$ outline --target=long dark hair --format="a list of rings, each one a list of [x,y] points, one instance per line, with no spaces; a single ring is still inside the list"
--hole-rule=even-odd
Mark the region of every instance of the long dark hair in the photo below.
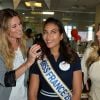
[[[72,48],[71,48],[69,40],[65,32],[63,24],[57,19],[51,17],[47,19],[44,23],[43,30],[48,23],[52,23],[58,26],[58,27],[60,34],[63,34],[64,36],[63,40],[61,40],[60,45],[59,51],[65,58],[66,62],[70,63],[74,63],[77,57],[77,52],[76,54]],[[44,44],[43,46],[42,44],[42,49],[43,53],[47,55],[48,59],[51,54],[49,48]]]

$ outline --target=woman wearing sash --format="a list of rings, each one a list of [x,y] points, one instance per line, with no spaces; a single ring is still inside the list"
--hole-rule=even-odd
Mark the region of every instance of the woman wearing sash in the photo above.
[[[43,40],[41,39],[41,42],[42,54],[33,65],[30,70],[30,74],[29,91],[29,100],[80,100],[81,94],[82,77],[80,60],[78,56],[72,49],[69,42],[68,38],[65,34],[65,31],[62,23],[58,20],[54,18],[48,18],[44,24],[42,38],[43,36]],[[44,40],[45,43],[43,43],[43,41]],[[43,60],[40,60],[41,59]]]
[[[26,40],[24,34],[23,35],[22,23],[21,19],[18,13],[12,9],[2,9],[4,10],[0,10],[0,100],[27,100],[27,87],[28,71],[29,67],[34,63],[35,59],[36,58],[38,54],[37,55],[36,51],[41,48],[40,47],[39,45],[33,45],[29,50],[26,44]],[[28,51],[28,53],[27,54],[27,49]]]

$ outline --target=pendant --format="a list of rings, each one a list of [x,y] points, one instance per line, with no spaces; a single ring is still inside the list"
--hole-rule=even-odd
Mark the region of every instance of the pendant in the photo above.
[[[61,62],[60,62],[59,66],[60,70],[64,71],[68,71],[70,68],[70,64],[64,61],[63,61]]]

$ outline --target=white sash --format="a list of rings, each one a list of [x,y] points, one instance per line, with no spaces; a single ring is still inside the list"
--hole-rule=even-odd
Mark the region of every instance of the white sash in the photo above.
[[[62,100],[71,100],[72,94],[70,90],[69,89],[60,78],[53,69],[50,63],[47,58],[48,57],[44,57],[44,59],[42,60],[38,59],[40,60],[37,60],[38,65],[41,72],[43,76],[48,83],[55,92],[61,99]]]

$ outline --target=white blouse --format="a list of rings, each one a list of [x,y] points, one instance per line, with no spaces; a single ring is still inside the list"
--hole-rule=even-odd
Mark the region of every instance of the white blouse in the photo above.
[[[16,81],[16,86],[14,87],[12,87],[12,89],[9,100],[27,100],[27,89],[24,85],[25,72],[23,75],[19,77]],[[12,69],[17,69],[20,65],[24,63],[25,61],[23,58],[22,52],[21,51],[19,47],[15,52],[15,57],[13,65],[15,67]]]

